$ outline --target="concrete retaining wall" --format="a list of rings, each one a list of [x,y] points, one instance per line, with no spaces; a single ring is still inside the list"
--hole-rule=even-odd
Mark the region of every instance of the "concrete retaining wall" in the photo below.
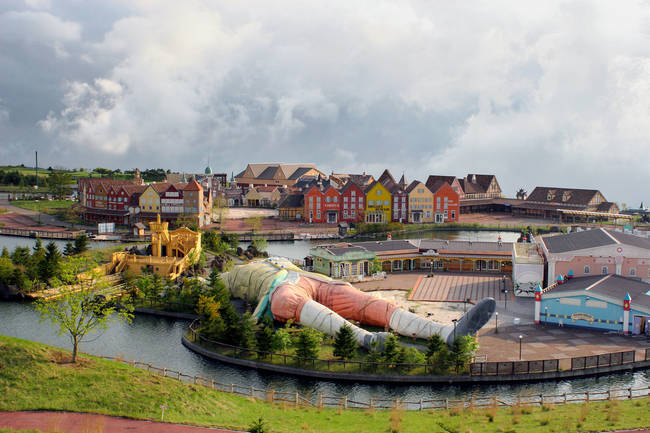
[[[213,360],[240,366],[279,374],[283,374],[315,379],[338,381],[370,382],[375,383],[407,383],[422,384],[427,383],[450,384],[499,383],[510,382],[531,382],[551,380],[559,380],[604,375],[650,368],[650,361],[641,361],[633,363],[607,367],[592,368],[581,370],[511,375],[483,376],[455,375],[451,376],[415,375],[392,375],[361,373],[350,373],[332,372],[291,367],[244,359],[230,357],[210,351],[189,340],[184,334],[182,338],[182,344],[191,350]]]

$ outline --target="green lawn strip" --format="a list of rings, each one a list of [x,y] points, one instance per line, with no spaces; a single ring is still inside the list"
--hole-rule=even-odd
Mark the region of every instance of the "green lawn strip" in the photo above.
[[[0,336],[0,411],[31,410],[61,410],[79,412],[88,412],[139,419],[160,420],[160,405],[166,405],[165,422],[218,426],[246,430],[253,420],[262,417],[272,430],[278,432],[354,432],[363,433],[391,431],[416,433],[459,432],[463,433],[514,432],[550,432],[597,431],[650,426],[650,399],[538,407],[523,407],[427,411],[371,410],[300,408],[258,401],[219,392],[197,385],[185,384],[119,363],[84,355],[80,364],[74,365],[58,363],[69,356],[68,352],[33,342]]]
[[[77,202],[68,200],[41,200],[37,201],[33,200],[15,200],[10,203],[13,205],[25,209],[44,212],[53,210],[54,209],[66,209],[71,207]]]
[[[41,431],[33,430],[18,430],[4,429],[0,429],[0,433],[42,433]]]

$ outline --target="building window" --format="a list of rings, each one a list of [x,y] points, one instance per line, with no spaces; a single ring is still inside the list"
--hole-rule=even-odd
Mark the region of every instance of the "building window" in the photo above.
[[[381,195],[382,193],[382,191],[381,190],[377,190],[376,193],[376,195]]]
[[[368,201],[369,206],[373,206],[374,205],[374,201],[373,200],[369,200],[371,201]]]
[[[584,274],[589,274],[590,272],[590,266],[585,266],[584,269]]]
[[[455,210],[452,210],[451,213],[451,218],[454,219],[455,219],[455,214],[456,214]]]
[[[630,276],[636,276],[636,272],[635,268],[630,268]]]
[[[390,202],[388,201],[384,201],[384,205],[387,206],[391,205],[390,204]]]
[[[603,275],[607,275],[608,274],[608,270],[607,266],[603,266],[602,269],[602,273]]]
[[[447,219],[448,217],[448,210],[445,210],[444,213],[444,218]]]

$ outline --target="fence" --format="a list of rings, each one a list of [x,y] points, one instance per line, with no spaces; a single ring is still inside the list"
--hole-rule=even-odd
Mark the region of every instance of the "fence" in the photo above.
[[[306,359],[287,354],[281,354],[240,347],[218,342],[201,336],[195,329],[197,321],[190,323],[188,334],[188,339],[206,349],[222,355],[238,358],[267,362],[273,364],[332,372],[365,373],[384,373],[418,375],[425,375],[437,373],[435,366],[430,364],[410,363],[394,363],[321,359]],[[480,376],[519,375],[560,372],[564,370],[559,366],[562,360],[568,365],[570,360],[570,371],[577,371],[592,368],[615,366],[634,363],[637,354],[633,351],[627,351],[580,357],[557,359],[519,361],[475,362],[469,364],[469,376]],[[645,352],[645,360],[650,360],[650,347]]]
[[[225,344],[201,336],[195,329],[196,320],[190,324],[187,336],[189,340],[212,352],[231,357],[265,362],[278,365],[331,372],[366,373],[378,374],[383,373],[401,374],[405,373],[426,375],[435,373],[435,367],[430,364],[408,363],[392,363],[327,359],[301,358],[295,355],[275,353]]]
[[[205,377],[188,375],[176,370],[157,367],[147,363],[136,361],[127,361],[116,357],[103,356],[102,358],[119,362],[183,382],[199,385],[230,394],[276,403],[282,403],[292,405],[296,407],[334,407],[348,409],[390,409],[397,408],[407,410],[424,410],[495,407],[520,405],[525,406],[540,406],[546,404],[560,404],[632,399],[650,396],[650,386],[637,388],[632,387],[611,389],[599,391],[578,392],[558,394],[525,394],[510,399],[499,396],[474,396],[464,399],[431,399],[407,400],[383,398],[371,398],[366,401],[360,401],[351,399],[346,396],[331,396],[319,394],[315,396],[302,395],[298,392],[290,392],[276,391],[272,389],[259,389],[252,386],[246,386],[222,383]]]

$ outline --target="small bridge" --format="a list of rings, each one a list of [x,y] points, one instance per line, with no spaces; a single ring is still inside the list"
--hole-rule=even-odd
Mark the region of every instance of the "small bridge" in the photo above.
[[[102,295],[108,299],[110,298],[122,296],[126,291],[127,287],[120,274],[115,274],[103,277],[108,284],[105,288],[93,290],[96,295]],[[44,289],[26,294],[26,296],[34,300],[42,299],[45,300],[53,300],[63,296],[67,291],[77,292],[83,290],[79,285],[70,285],[62,287]]]

